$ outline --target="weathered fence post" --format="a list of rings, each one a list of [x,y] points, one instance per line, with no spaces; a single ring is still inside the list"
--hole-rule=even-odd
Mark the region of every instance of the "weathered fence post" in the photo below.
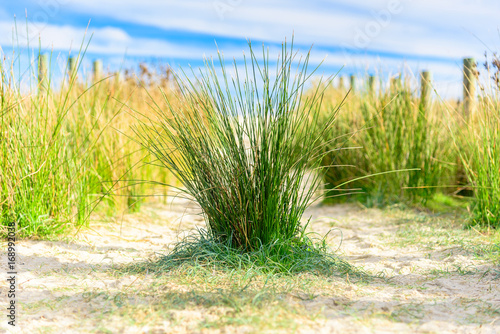
[[[75,57],[71,56],[68,61],[68,74],[70,81],[73,80],[73,77],[76,76],[76,61]]]
[[[396,77],[392,77],[391,76],[390,81],[389,85],[390,87],[389,91],[392,93],[398,92],[397,91],[397,79]]]
[[[356,79],[355,75],[351,74],[350,77],[350,90],[353,92],[355,92],[356,88]]]
[[[467,122],[467,120],[474,112],[475,106],[476,84],[476,78],[477,74],[475,58],[463,58],[463,111],[464,121]],[[457,184],[460,188],[457,190],[457,194],[464,195],[470,194],[471,190],[467,186],[469,182],[465,168],[460,156],[457,156],[457,174],[456,179]]]
[[[463,73],[464,71],[463,84],[464,85],[463,94],[464,116],[466,117],[470,116],[473,112],[475,107],[476,83],[477,74],[476,65],[474,58],[464,58],[463,61]]]
[[[39,93],[43,93],[47,90],[48,82],[48,56],[44,54],[40,54],[38,57],[38,81]]]
[[[374,96],[375,90],[375,77],[373,75],[369,75],[368,80],[368,93],[372,96]]]
[[[102,75],[102,66],[103,68],[102,61],[100,60],[94,60],[93,65],[93,79],[94,83],[95,83],[101,79]]]
[[[421,74],[420,87],[421,93],[420,95],[421,103],[423,106],[427,105],[430,100],[430,85],[432,78],[431,73],[428,71],[421,71],[420,76]]]
[[[339,79],[339,83],[338,88],[340,91],[344,91],[345,89],[344,77],[342,76],[340,76]]]

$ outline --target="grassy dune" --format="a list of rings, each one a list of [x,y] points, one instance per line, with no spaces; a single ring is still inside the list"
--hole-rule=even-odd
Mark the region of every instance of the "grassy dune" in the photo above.
[[[150,78],[152,74],[144,73],[138,77],[131,75],[120,81],[112,76],[92,84],[75,75],[63,82],[57,90],[45,88],[48,83],[49,76],[42,87],[35,87],[26,93],[12,73],[2,72],[3,86],[0,126],[1,138],[0,145],[0,180],[0,219],[3,226],[14,220],[18,223],[19,237],[50,237],[86,224],[91,213],[98,209],[113,213],[126,209],[135,210],[139,208],[143,196],[157,192],[164,195],[166,188],[154,190],[146,181],[153,180],[160,183],[171,182],[170,173],[163,169],[152,166],[153,160],[134,139],[130,126],[136,122],[133,110],[149,111],[148,100],[159,96],[159,92],[151,88],[156,84],[168,85],[167,91],[173,83]],[[29,68],[28,73],[33,74],[34,68]],[[145,78],[149,79],[151,84],[145,83]]]

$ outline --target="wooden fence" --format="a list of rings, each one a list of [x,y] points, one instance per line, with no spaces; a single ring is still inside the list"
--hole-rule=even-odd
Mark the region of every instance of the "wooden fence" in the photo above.
[[[477,81],[477,76],[476,61],[472,58],[463,58],[463,110],[465,117],[474,112]],[[432,76],[431,72],[425,70],[420,72],[420,96],[422,103],[428,103],[430,99]],[[39,56],[38,67],[38,74],[39,88],[42,92],[46,90],[48,85],[48,59],[47,55],[43,54]],[[98,59],[93,61],[93,82],[97,82],[102,79],[103,69],[103,65],[101,60]],[[77,59],[70,57],[68,61],[68,76],[76,75],[77,67]],[[368,94],[375,94],[375,76],[371,75],[368,78]],[[356,89],[356,75],[350,75],[350,88],[353,93]],[[345,89],[344,77],[339,78],[338,89]],[[397,78],[392,78],[390,82],[391,88],[399,84]],[[115,73],[117,80],[119,80],[119,73]]]

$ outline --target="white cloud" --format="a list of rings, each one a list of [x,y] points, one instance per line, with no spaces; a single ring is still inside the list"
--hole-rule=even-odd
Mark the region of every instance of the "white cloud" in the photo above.
[[[47,24],[42,26],[32,25],[28,25],[28,29],[25,27],[18,27],[16,36],[12,23],[4,21],[0,21],[0,45],[7,47],[18,46],[25,47],[29,43],[33,47],[38,48],[39,42],[43,51],[52,50],[69,50],[70,48],[75,52],[79,50],[82,44],[85,48],[90,38],[91,40],[87,52],[106,54],[126,54],[134,56],[152,56],[175,57],[187,59],[200,59],[206,50],[192,46],[155,39],[141,38],[133,38],[127,34],[124,30],[112,27],[107,27],[87,30],[82,28],[65,25],[61,26]]]
[[[119,58],[118,63],[122,61],[120,55],[169,57],[198,60],[204,57],[217,56],[215,45],[210,49],[178,44],[156,39],[140,38],[133,38],[121,29],[110,27],[102,28],[87,32],[85,28],[79,28],[68,26],[61,26],[47,25],[40,28],[29,25],[27,38],[25,29],[18,29],[21,46],[29,39],[32,46],[36,45],[40,37],[42,49],[66,51],[72,46],[73,53],[78,51],[85,36],[89,37],[93,33],[92,40],[88,49],[89,52],[100,54],[115,55]],[[357,74],[361,75],[366,71],[378,71],[383,77],[393,75],[400,70],[403,65],[406,70],[418,71],[420,69],[432,70],[435,78],[441,82],[439,86],[444,96],[458,93],[456,87],[460,87],[461,73],[460,65],[449,64],[433,61],[426,61],[408,60],[404,62],[400,59],[388,58],[382,58],[372,55],[332,53],[323,48],[313,47],[309,64],[316,66],[321,63],[323,67],[335,71],[345,66],[345,69],[339,74],[348,75],[347,71],[356,68]],[[0,45],[13,45],[12,38],[8,38],[13,29],[10,23],[0,21]],[[225,59],[230,61],[234,58],[241,61],[243,54],[241,48],[234,47],[222,50]],[[280,50],[276,47],[270,47],[270,55],[277,55]],[[451,93],[447,91],[449,84],[455,87]],[[309,49],[303,49],[300,54],[304,55]],[[258,51],[256,56],[261,57]]]
[[[350,45],[355,46],[361,32],[370,34],[369,42],[362,45],[380,51],[440,57],[459,57],[467,55],[480,55],[483,51],[484,47],[474,35],[487,44],[499,42],[497,15],[500,11],[500,2],[492,0],[455,0],[432,1],[428,0],[375,0],[368,2],[362,0],[346,1],[321,1],[317,2],[246,0],[175,1],[145,0],[140,2],[128,0],[116,1],[86,0],[88,1],[68,1],[67,8],[91,16],[96,14],[109,16],[119,20],[154,26],[165,29],[176,29],[222,36],[257,39],[279,42],[294,32],[298,43],[305,44],[315,43],[327,46]]]
[[[406,60],[406,66],[415,71],[426,68],[433,71],[437,81],[460,86],[461,74],[460,69],[462,65],[437,61],[432,58],[459,59],[465,56],[473,56],[480,59],[487,46],[497,50],[500,43],[498,15],[500,11],[500,2],[492,0],[431,0],[341,0],[337,1],[321,0],[312,1],[284,0],[269,1],[259,0],[193,0],[189,1],[157,0],[134,1],[130,0],[80,0],[53,0],[61,5],[51,10],[54,16],[69,10],[91,18],[96,15],[108,17],[120,21],[154,26],[160,28],[222,36],[279,42],[295,33],[295,43],[305,46],[314,44],[312,63],[317,64],[328,54],[324,64],[331,69],[339,68],[343,65],[365,69],[377,68],[389,74],[402,66],[402,59],[365,55],[365,50],[391,54],[414,56]],[[89,52],[112,55],[153,56],[198,60],[205,56],[216,55],[215,47],[197,46],[190,40],[175,42],[145,37],[132,37],[125,30],[114,27],[91,29],[94,33]],[[79,27],[35,24],[29,27],[28,35],[32,45],[36,45],[40,35],[44,47],[66,51],[71,44],[74,51],[80,47],[86,29]],[[12,45],[12,23],[2,19],[0,10],[0,45],[5,46]],[[226,59],[241,57],[243,47],[234,45],[223,49]],[[326,50],[338,46],[353,48],[359,51],[346,57],[342,52],[334,53]],[[23,29],[19,29],[21,43],[25,38]],[[415,56],[425,60],[413,60]]]

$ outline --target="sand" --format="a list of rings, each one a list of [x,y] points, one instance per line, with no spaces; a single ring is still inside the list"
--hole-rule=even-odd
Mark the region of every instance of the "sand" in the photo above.
[[[500,333],[500,280],[498,276],[498,267],[455,245],[437,245],[431,248],[412,244],[395,245],[401,221],[384,211],[352,205],[326,206],[316,203],[305,214],[313,218],[310,229],[324,236],[329,230],[328,241],[348,261],[376,273],[383,272],[388,280],[377,280],[364,284],[351,283],[349,279],[335,279],[332,288],[316,292],[313,297],[304,298],[287,296],[306,318],[311,314],[311,319],[300,324],[293,330],[300,333]],[[195,204],[177,198],[170,204],[146,204],[140,213],[128,214],[111,219],[94,216],[89,229],[83,230],[68,241],[41,241],[25,240],[17,242],[18,264],[18,311],[16,328],[9,327],[3,315],[0,324],[0,332],[19,333],[176,333],[189,332],[218,333],[255,332],[251,326],[243,326],[197,329],[197,324],[213,316],[213,312],[202,308],[171,311],[186,321],[175,322],[170,318],[158,318],[153,327],[126,323],[126,316],[113,309],[119,296],[135,289],[146,289],[156,281],[154,276],[139,277],[134,275],[116,276],[109,269],[116,265],[146,260],[158,253],[165,253],[181,237],[197,226],[205,226]],[[7,305],[6,289],[8,283],[2,279],[0,305]],[[2,242],[1,270],[6,273],[5,242]],[[288,333],[292,330],[282,328],[274,332]],[[138,301],[147,307],[148,298]],[[171,289],[190,289],[172,285]],[[113,315],[102,316],[109,310]]]

